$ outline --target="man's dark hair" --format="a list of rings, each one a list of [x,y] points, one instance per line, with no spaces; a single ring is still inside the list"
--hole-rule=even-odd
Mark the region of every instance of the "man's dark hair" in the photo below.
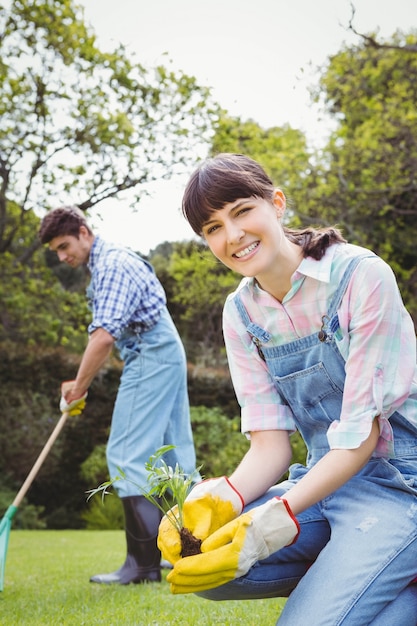
[[[83,226],[92,234],[91,230],[87,223],[84,213],[77,206],[63,206],[50,211],[42,220],[38,233],[39,238],[42,244],[46,244],[56,237],[68,235],[74,236],[78,238],[80,227]]]

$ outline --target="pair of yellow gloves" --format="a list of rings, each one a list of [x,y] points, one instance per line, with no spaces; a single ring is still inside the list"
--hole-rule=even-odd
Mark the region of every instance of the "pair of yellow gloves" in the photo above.
[[[284,499],[275,497],[263,504],[243,514],[244,501],[226,477],[204,480],[195,486],[185,501],[183,509],[184,526],[202,541],[200,555],[181,558],[181,545],[179,533],[165,515],[159,527],[158,545],[163,557],[175,565],[167,577],[172,593],[193,593],[217,587],[243,575],[258,561],[267,557],[281,548],[295,542],[299,533],[299,525],[288,504]]]

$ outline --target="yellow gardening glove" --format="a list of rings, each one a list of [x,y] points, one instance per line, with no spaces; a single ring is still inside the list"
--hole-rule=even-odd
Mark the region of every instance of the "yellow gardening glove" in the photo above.
[[[61,386],[61,390],[60,409],[61,413],[67,412],[71,416],[80,415],[84,409],[86,405],[86,400],[88,393],[87,391],[81,396],[69,402],[65,398],[65,396],[71,388],[74,381],[64,381]]]
[[[243,498],[232,485],[226,476],[203,481],[197,484],[186,498],[183,507],[183,525],[198,539],[204,540],[219,528],[236,517],[242,512],[244,504]],[[181,544],[179,534],[168,518],[173,515],[177,515],[178,508],[175,506],[164,516],[159,527],[158,546],[161,551],[163,558],[172,563],[177,562],[181,557]]]
[[[172,593],[193,593],[217,587],[246,574],[256,562],[267,557],[283,547],[295,542],[299,533],[299,525],[286,501],[276,497],[246,513],[241,515],[215,532],[202,543],[202,554],[185,558],[178,561],[167,577]]]
[[[165,514],[160,523],[157,540],[158,547],[161,552],[162,558],[173,564],[181,558],[181,541],[179,533],[176,527],[169,521],[169,517],[176,519],[178,519],[178,506],[174,506]]]

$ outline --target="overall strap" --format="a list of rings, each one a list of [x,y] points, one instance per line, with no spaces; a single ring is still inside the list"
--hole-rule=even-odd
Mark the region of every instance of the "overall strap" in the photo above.
[[[94,289],[94,282],[92,274],[91,277],[85,291],[87,301],[87,305],[88,309],[92,311],[93,309]]]
[[[365,258],[375,257],[374,253],[366,253],[352,258],[345,270],[337,289],[332,298],[329,305],[327,314],[323,315],[322,320],[322,326],[318,336],[321,342],[330,342],[339,327],[339,319],[337,313],[354,271],[360,262]]]
[[[153,274],[155,274],[155,270],[152,264],[141,256],[141,255],[128,248],[125,248],[126,252],[137,260],[139,260],[143,262]]]
[[[262,344],[267,343],[271,339],[271,334],[258,325],[252,322],[242,301],[239,293],[237,293],[234,299],[234,302],[243,321],[246,327],[247,332],[251,335],[252,340],[256,347],[261,358],[265,360],[263,353],[261,348]]]

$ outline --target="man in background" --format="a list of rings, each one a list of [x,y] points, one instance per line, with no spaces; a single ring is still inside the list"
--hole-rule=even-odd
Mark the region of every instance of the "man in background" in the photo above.
[[[92,277],[87,292],[93,318],[88,328],[89,339],[75,379],[62,384],[61,410],[73,409],[85,402],[87,390],[115,345],[124,363],[123,370],[114,407],[107,449],[107,460],[110,478],[117,476],[121,467],[127,479],[115,481],[114,486],[123,504],[127,550],[126,560],[118,570],[111,573],[92,576],[90,582],[123,584],[161,581],[160,564],[160,553],[156,543],[160,518],[160,511],[140,493],[138,486],[146,487],[147,479],[144,463],[163,445],[171,444],[176,447],[166,454],[166,462],[174,467],[177,462],[187,474],[195,471],[195,454],[190,421],[185,352],[178,333],[167,309],[165,293],[150,264],[129,249],[111,244],[94,235],[83,214],[77,207],[69,206],[50,211],[42,220],[39,232],[41,242],[57,253],[59,260],[73,267],[87,265]]]

